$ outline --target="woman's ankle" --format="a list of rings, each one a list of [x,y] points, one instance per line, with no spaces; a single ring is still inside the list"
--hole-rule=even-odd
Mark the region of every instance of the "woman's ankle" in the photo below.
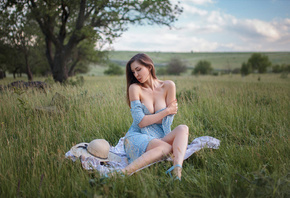
[[[182,176],[181,171],[182,173],[182,168],[180,167],[175,167],[173,171],[173,174],[180,179],[181,179],[181,174]]]

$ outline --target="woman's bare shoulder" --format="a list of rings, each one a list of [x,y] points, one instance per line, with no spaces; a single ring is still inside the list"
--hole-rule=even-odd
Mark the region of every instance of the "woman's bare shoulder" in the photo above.
[[[132,84],[129,86],[129,97],[130,101],[136,100],[140,100],[140,95],[141,87],[136,83]]]
[[[131,84],[129,87],[129,91],[132,90],[130,91],[140,90],[141,88],[139,84],[135,83]]]
[[[164,86],[168,89],[175,88],[175,83],[171,80],[167,80],[165,81],[164,82]]]

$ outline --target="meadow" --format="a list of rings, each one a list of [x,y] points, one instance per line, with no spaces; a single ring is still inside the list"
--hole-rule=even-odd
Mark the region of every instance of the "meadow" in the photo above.
[[[161,162],[153,165],[129,177],[118,176],[103,180],[97,172],[89,172],[81,168],[80,162],[73,162],[63,156],[74,145],[81,142],[88,142],[97,138],[104,138],[112,145],[116,145],[119,139],[124,136],[132,122],[130,111],[125,99],[126,87],[125,76],[116,77],[100,76],[84,76],[85,82],[83,86],[62,86],[53,82],[47,92],[35,90],[7,90],[0,93],[0,143],[1,147],[0,158],[0,197],[290,197],[290,161],[289,157],[290,149],[289,143],[290,131],[290,79],[271,74],[258,75],[252,74],[245,77],[238,75],[206,76],[161,76],[161,80],[171,79],[175,82],[177,89],[177,97],[179,105],[179,111],[174,120],[172,128],[182,123],[188,125],[190,130],[189,143],[196,137],[207,135],[222,140],[219,150],[204,149],[194,154],[184,162],[182,182],[174,181],[164,172],[171,167],[171,162]],[[66,100],[57,113],[36,110],[37,107],[48,106],[56,92],[65,96]],[[13,82],[10,77],[0,81],[1,85]],[[89,184],[90,178],[95,181],[94,185]],[[35,80],[45,80],[43,77]]]
[[[183,61],[189,69],[194,68],[198,61],[202,60],[206,60],[210,62],[214,70],[233,70],[237,68],[241,68],[242,63],[248,61],[248,60],[254,52],[190,52],[186,53],[186,52],[182,53],[172,52],[145,52],[154,60],[155,66],[165,66],[169,62],[171,58],[176,57]],[[127,61],[138,52],[134,51],[109,51],[109,59],[121,65],[122,66],[126,65]],[[290,64],[290,52],[258,52],[269,57],[269,59],[272,63],[272,65],[280,64]]]

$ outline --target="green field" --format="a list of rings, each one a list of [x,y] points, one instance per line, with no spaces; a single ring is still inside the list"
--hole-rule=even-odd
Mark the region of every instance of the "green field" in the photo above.
[[[151,52],[146,52],[152,59],[157,67],[166,65],[172,57],[178,57],[185,62],[188,67],[190,68],[194,67],[196,63],[200,60],[206,60],[210,61],[214,69],[232,70],[236,68],[240,68],[242,63],[247,61],[250,57],[252,53],[250,52],[219,52],[221,53],[216,52],[210,53],[212,52],[205,52],[197,53],[199,52],[187,53]],[[117,62],[121,65],[125,65],[128,60],[137,53],[141,52],[129,51],[109,51],[109,59],[113,61]],[[278,64],[290,64],[290,52],[261,52],[268,56],[273,65]]]
[[[70,86],[62,86],[54,83],[47,93],[31,90],[24,91],[18,90],[0,92],[0,143],[2,150],[0,154],[0,197],[290,197],[290,191],[290,161],[289,156],[290,150],[289,141],[290,115],[290,78],[281,79],[279,75],[261,75],[258,82],[258,76],[253,74],[243,78],[239,75],[205,76],[161,77],[162,81],[171,78],[177,85],[177,98],[179,102],[179,111],[173,123],[173,127],[182,124],[187,124],[190,129],[189,143],[196,137],[207,135],[217,138],[222,141],[219,150],[204,149],[195,154],[184,162],[183,171],[183,177],[181,183],[172,181],[165,171],[171,166],[171,162],[162,162],[151,166],[129,177],[116,177],[105,180],[101,179],[97,172],[88,172],[82,169],[80,162],[73,162],[63,156],[75,143],[88,142],[97,138],[103,138],[109,141],[111,145],[117,144],[119,138],[123,137],[130,126],[132,121],[130,110],[125,101],[125,77],[107,77],[103,76],[93,77],[85,76],[85,83],[82,87]],[[60,113],[50,113],[38,111],[34,108],[41,106],[47,106],[56,92],[63,94],[68,98],[65,107],[59,109]],[[8,78],[0,83],[5,84],[14,80]],[[94,187],[89,184],[90,178],[95,180]]]

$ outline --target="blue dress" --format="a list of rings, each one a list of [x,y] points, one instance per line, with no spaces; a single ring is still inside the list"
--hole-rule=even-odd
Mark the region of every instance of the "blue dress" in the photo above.
[[[158,138],[158,139],[162,138],[171,132],[171,125],[173,121],[174,115],[168,115],[162,119],[162,124],[154,124],[141,128],[138,125],[141,121],[145,115],[152,115],[144,104],[140,100],[131,101],[131,113],[133,118],[133,122],[131,126],[125,136],[125,142],[124,147],[128,158],[128,162],[130,163],[139,157],[145,152],[148,145],[151,140]],[[158,113],[166,108],[159,110],[154,113]]]

